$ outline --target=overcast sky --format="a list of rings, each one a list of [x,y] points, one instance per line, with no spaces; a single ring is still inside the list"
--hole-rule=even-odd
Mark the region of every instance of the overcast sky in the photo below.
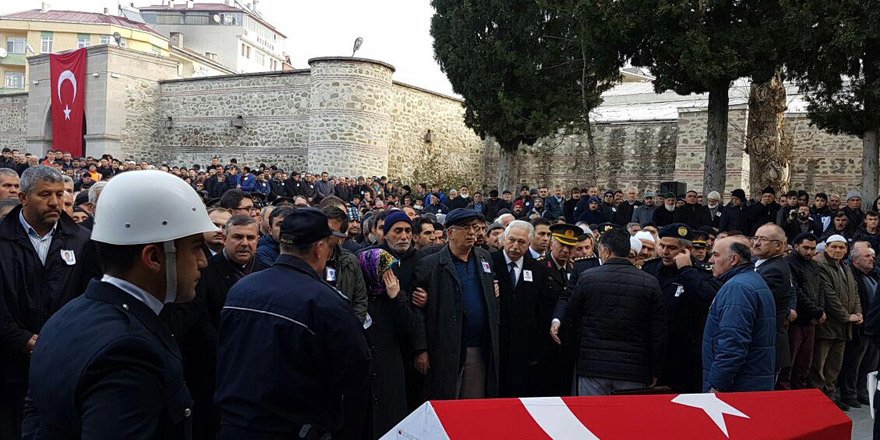
[[[266,19],[287,36],[286,50],[296,68],[308,67],[307,60],[312,57],[338,55],[350,56],[354,40],[358,35],[365,39],[357,55],[390,63],[396,67],[395,80],[443,93],[452,94],[451,86],[433,58],[432,39],[429,32],[432,9],[429,0],[259,0],[258,9]],[[51,9],[101,12],[107,6],[114,14],[119,3],[115,0],[49,0]],[[41,7],[42,0],[0,0],[0,14]],[[135,1],[135,5],[160,4],[161,0]],[[124,0],[125,5],[133,0]],[[210,0],[216,3],[222,0]]]

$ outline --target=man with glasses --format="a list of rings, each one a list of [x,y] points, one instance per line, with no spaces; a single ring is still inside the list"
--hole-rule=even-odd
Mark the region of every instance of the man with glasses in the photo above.
[[[766,224],[758,228],[752,240],[752,255],[755,260],[755,270],[762,277],[773,294],[776,314],[776,362],[774,371],[778,374],[781,368],[791,366],[791,358],[789,349],[788,326],[789,322],[797,318],[797,314],[795,310],[795,299],[792,291],[791,272],[790,267],[783,257],[787,243],[784,231],[776,224]]]
[[[474,247],[480,214],[468,209],[456,209],[447,214],[445,226],[449,243],[435,253],[423,258],[416,268],[416,285],[422,289],[424,303],[415,337],[416,369],[426,377],[427,399],[483,398],[498,396],[499,364],[499,307],[494,288],[494,274],[491,255],[484,249]]]
[[[225,192],[220,199],[219,204],[220,207],[230,210],[235,215],[248,215],[253,217],[259,221],[259,209],[255,207],[252,197],[250,195],[239,189],[230,189]]]

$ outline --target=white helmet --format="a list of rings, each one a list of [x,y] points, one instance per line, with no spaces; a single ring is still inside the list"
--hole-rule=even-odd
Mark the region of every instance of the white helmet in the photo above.
[[[217,227],[211,222],[204,205],[195,190],[180,178],[164,172],[147,170],[125,172],[111,179],[104,188],[96,206],[94,224],[91,237],[93,241],[115,245],[129,245],[162,243],[166,259],[166,303],[172,303],[177,299],[176,252],[174,240],[200,233],[217,231]]]
[[[217,227],[211,222],[203,202],[193,188],[180,178],[164,172],[147,170],[125,172],[110,179],[104,188],[96,206],[93,231],[91,237],[95,241],[115,245],[135,245],[171,241],[198,233],[216,231]]]

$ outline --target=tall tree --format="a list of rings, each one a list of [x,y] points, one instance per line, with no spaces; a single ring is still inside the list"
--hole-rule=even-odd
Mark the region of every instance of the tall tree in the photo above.
[[[789,184],[791,152],[789,138],[784,135],[784,114],[787,108],[786,91],[781,71],[768,81],[762,83],[752,82],[749,96],[746,147],[750,162],[750,180],[751,194],[760,193],[761,188],[772,187],[778,190],[787,189]]]
[[[726,162],[729,100],[728,91],[732,82],[738,78],[750,77],[759,82],[768,81],[779,65],[775,28],[768,27],[764,17],[777,15],[770,13],[776,2],[760,0],[624,0],[633,21],[640,21],[639,27],[644,33],[633,55],[633,64],[649,67],[656,78],[654,85],[657,92],[672,90],[679,94],[708,93],[708,111],[703,186],[703,193],[713,190],[723,191],[726,183]]]
[[[435,57],[450,81],[454,91],[465,98],[465,123],[484,139],[491,137],[499,144],[501,151],[498,185],[500,189],[512,189],[516,181],[513,173],[515,153],[521,145],[532,145],[541,137],[555,132],[568,123],[571,115],[576,113],[572,100],[566,95],[544,67],[553,65],[556,61],[547,39],[543,38],[549,18],[534,0],[433,0],[432,5],[436,12],[432,19],[431,33],[434,38]]]
[[[859,136],[863,142],[862,165],[863,176],[862,189],[865,198],[872,199],[878,195],[878,131],[880,127],[880,9],[877,1],[842,0],[827,2],[820,0],[781,0],[792,40],[789,44],[793,53],[786,65],[796,79],[807,100],[810,119],[817,126],[831,133]]]

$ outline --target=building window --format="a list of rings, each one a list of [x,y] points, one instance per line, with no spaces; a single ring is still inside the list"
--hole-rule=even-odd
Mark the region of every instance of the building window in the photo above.
[[[5,77],[5,87],[13,89],[24,89],[24,73],[16,72],[6,72]]]
[[[86,34],[78,34],[77,41],[77,48],[82,48],[89,47],[90,45],[90,35]]]
[[[101,35],[100,40],[100,44],[105,45],[110,45],[113,40],[112,36],[110,35]]]
[[[262,67],[265,66],[266,62],[266,57],[265,55],[262,51],[256,50],[254,52],[254,57],[256,61],[257,64]]]
[[[241,55],[242,57],[246,56],[246,46],[243,42],[241,45]]]
[[[27,45],[25,38],[21,37],[7,37],[6,49],[9,54],[25,54]]]
[[[43,32],[41,35],[41,53],[51,53],[53,45],[53,34],[50,32]]]

